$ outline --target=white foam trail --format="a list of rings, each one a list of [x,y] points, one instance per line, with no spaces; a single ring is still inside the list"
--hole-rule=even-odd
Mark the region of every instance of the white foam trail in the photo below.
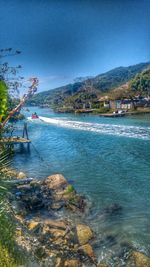
[[[150,127],[129,126],[123,125],[102,124],[96,123],[90,123],[86,122],[74,121],[59,119],[50,118],[39,116],[40,120],[41,120],[47,123],[56,125],[62,127],[63,127],[80,130],[89,131],[98,133],[103,134],[115,135],[120,136],[124,136],[132,138],[137,138],[146,140],[150,140]]]

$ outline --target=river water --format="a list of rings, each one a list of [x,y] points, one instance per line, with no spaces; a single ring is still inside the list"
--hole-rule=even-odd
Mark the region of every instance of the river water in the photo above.
[[[40,116],[48,118],[47,123],[42,121],[28,122],[29,137],[32,141],[29,152],[25,149],[18,147],[14,159],[14,164],[19,170],[23,170],[31,177],[35,177],[41,179],[53,173],[62,173],[67,179],[73,183],[76,190],[87,197],[91,204],[91,212],[88,216],[87,219],[95,231],[99,241],[96,247],[99,260],[106,260],[112,266],[116,266],[115,259],[116,256],[126,244],[130,245],[148,255],[150,254],[150,115],[134,116],[119,118],[103,118],[98,116],[88,115],[56,114],[47,109],[41,109],[31,107],[29,112],[25,111],[25,116],[30,116],[33,111],[38,113]],[[120,212],[107,217],[104,211],[108,207],[115,203],[123,208]],[[118,266],[126,266],[122,258]]]

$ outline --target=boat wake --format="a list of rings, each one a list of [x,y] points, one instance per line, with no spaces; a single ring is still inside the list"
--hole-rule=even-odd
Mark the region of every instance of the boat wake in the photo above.
[[[49,118],[45,117],[39,116],[39,119],[44,122],[62,127],[74,129],[86,131],[89,131],[97,133],[104,134],[112,135],[121,136],[133,138],[137,138],[146,140],[150,140],[150,127],[129,126],[123,125],[102,124],[96,123],[84,122],[68,120],[60,119]]]

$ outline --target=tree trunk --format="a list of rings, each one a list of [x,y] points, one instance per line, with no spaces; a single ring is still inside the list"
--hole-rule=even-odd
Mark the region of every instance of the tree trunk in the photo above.
[[[24,94],[21,100],[20,99],[20,103],[11,111],[10,112],[6,118],[0,126],[0,129],[3,129],[7,122],[16,112],[20,111],[22,107],[29,98],[32,97],[37,90],[38,80],[37,78],[32,78],[31,81],[32,81],[32,85],[29,88],[27,94]]]

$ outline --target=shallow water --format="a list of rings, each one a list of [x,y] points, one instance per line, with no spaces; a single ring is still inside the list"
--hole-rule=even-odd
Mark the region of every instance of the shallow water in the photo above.
[[[40,121],[34,122],[28,122],[29,136],[32,141],[29,152],[26,148],[18,147],[14,160],[14,164],[17,168],[27,172],[30,177],[36,177],[40,179],[54,173],[62,173],[67,179],[72,181],[77,191],[88,196],[92,205],[92,210],[87,219],[96,232],[99,240],[99,245],[96,245],[99,259],[107,259],[111,266],[124,266],[123,259],[120,259],[119,263],[113,259],[125,242],[130,244],[149,255],[150,253],[150,230],[149,232],[150,213],[150,115],[133,116],[122,118],[104,118],[97,116],[87,115],[55,114],[46,109],[31,108],[30,113],[24,112],[28,117],[34,110],[42,117],[50,118],[45,122]],[[104,208],[114,203],[116,203],[122,206],[121,213],[105,217]]]

